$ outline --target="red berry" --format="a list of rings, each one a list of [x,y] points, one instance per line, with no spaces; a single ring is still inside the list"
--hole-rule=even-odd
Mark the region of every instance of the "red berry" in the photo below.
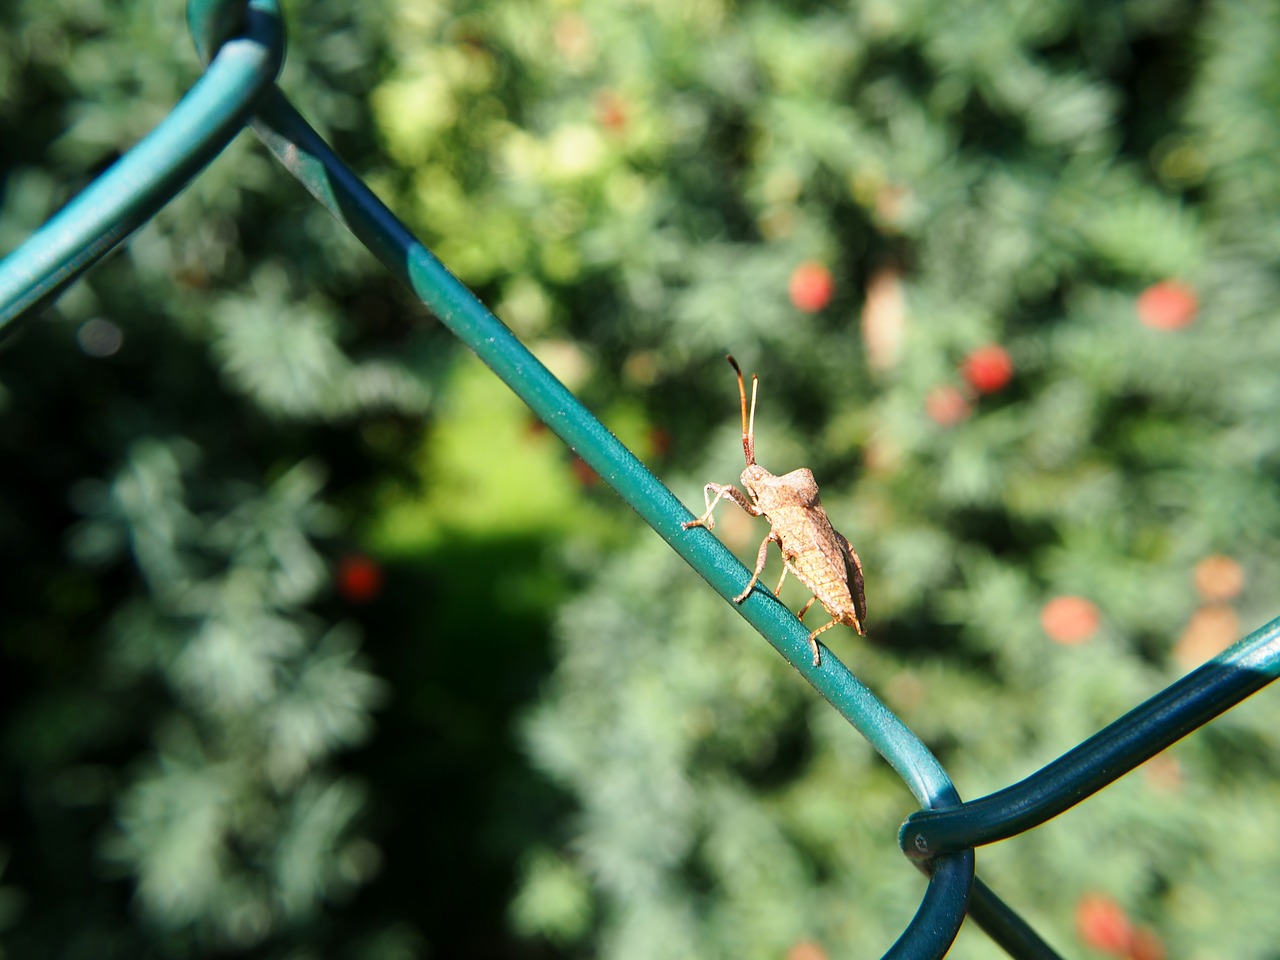
[[[1088,640],[1098,629],[1100,622],[1100,614],[1097,607],[1089,600],[1076,596],[1061,596],[1050,599],[1041,610],[1041,626],[1050,639],[1065,645],[1075,645]]]
[[[1174,280],[1165,280],[1147,287],[1139,296],[1136,303],[1138,318],[1143,325],[1156,330],[1169,331],[1181,329],[1189,325],[1195,320],[1199,306],[1197,294],[1190,286]]]
[[[992,393],[1000,390],[1006,386],[1012,377],[1014,368],[1009,354],[1003,347],[996,345],[988,345],[974,350],[965,359],[962,369],[963,375],[970,385],[979,393]]]
[[[967,418],[972,410],[969,400],[958,388],[948,385],[940,385],[931,389],[924,400],[927,415],[938,424],[945,427],[953,426]]]
[[[1133,940],[1133,926],[1120,905],[1104,894],[1085,894],[1078,903],[1076,910],[1076,921],[1077,931],[1082,941],[1093,949],[1122,956],[1127,955]]]
[[[381,591],[383,583],[382,568],[377,562],[362,554],[348,554],[339,563],[336,576],[337,591],[345,599],[354,603],[365,603],[375,598]]]
[[[789,279],[789,296],[794,306],[799,310],[806,313],[815,313],[825,308],[830,301],[834,292],[834,280],[827,266],[815,261],[810,261],[801,264],[794,269]]]

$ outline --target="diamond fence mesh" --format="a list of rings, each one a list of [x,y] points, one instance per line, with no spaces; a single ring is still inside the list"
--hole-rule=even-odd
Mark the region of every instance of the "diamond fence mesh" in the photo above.
[[[338,157],[274,84],[285,54],[279,8],[269,0],[191,2],[187,16],[199,50],[209,63],[203,76],[157,128],[0,264],[0,327],[32,316],[172,199],[247,125],[305,188],[398,278],[727,602],[739,594],[751,573],[711,535],[682,526],[693,514],[425,247]],[[735,608],[892,765],[922,806],[903,823],[898,841],[907,858],[931,878],[922,904],[886,957],[936,958],[946,954],[967,913],[1014,958],[1039,958],[1059,955],[975,876],[975,847],[1020,834],[1067,810],[1274,680],[1280,670],[1280,619],[1269,623],[1026,779],[982,798],[963,802],[943,767],[913,732],[828,650],[817,667],[809,653],[809,631],[768,590],[757,590]]]

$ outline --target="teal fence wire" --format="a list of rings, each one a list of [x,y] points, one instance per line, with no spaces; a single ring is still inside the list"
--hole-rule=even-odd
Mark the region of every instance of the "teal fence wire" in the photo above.
[[[707,531],[682,527],[693,516],[661,482],[578,401],[472,293],[445,268],[339,159],[274,84],[286,50],[280,10],[272,0],[191,0],[188,22],[207,69],[161,124],[0,264],[0,328],[32,316],[181,191],[244,127],[249,125],[286,168],[629,505],[726,601],[738,595],[751,573]],[[829,651],[813,666],[806,628],[767,591],[760,590],[735,607],[892,766],[921,804],[900,828],[899,843],[906,856],[930,878],[918,911],[885,957],[936,958],[946,954],[967,914],[1014,958],[1049,958],[1059,955],[976,876],[974,848],[1027,831],[1080,802],[1275,679],[1280,667],[1280,619],[1274,620],[1018,784],[963,803],[946,771],[915,734]]]

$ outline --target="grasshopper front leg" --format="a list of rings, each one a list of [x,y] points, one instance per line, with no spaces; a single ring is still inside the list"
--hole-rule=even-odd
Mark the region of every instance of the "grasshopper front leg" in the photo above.
[[[744,511],[753,516],[761,515],[759,508],[743,493],[731,485],[722,485],[714,483],[707,483],[704,488],[704,501],[706,505],[706,512],[700,517],[694,520],[682,523],[684,530],[697,526],[702,526],[709,530],[714,529],[714,521],[712,513],[716,505],[723,499],[727,497],[739,505]],[[711,498],[712,490],[716,494],[715,499]]]
[[[770,542],[777,542],[781,547],[781,539],[775,531],[771,530],[769,534],[762,542],[758,552],[756,568],[751,579],[744,590],[737,596],[733,598],[735,603],[742,603],[752,591],[758,581],[767,560],[767,550]],[[781,580],[778,585],[781,586]]]

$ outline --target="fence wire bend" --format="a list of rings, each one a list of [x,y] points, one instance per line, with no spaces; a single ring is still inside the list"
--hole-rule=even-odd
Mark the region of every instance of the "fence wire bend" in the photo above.
[[[189,0],[187,17],[198,50],[209,66],[164,121],[0,264],[0,329],[20,317],[30,317],[180,192],[248,124],[292,174],[672,547],[728,602],[739,593],[751,574],[715,537],[681,526],[693,516],[370,191],[299,114],[275,84],[286,43],[276,0]],[[947,953],[967,912],[1009,955],[1022,960],[1052,960],[1059,955],[975,876],[974,846],[1013,836],[1061,813],[1275,679],[1280,670],[1280,619],[1275,620],[1020,783],[964,804],[944,769],[923,743],[828,650],[815,668],[807,645],[809,631],[768,591],[756,591],[735,608],[863,735],[899,774],[923,808],[905,821],[898,836],[904,852],[930,877],[921,906],[884,958],[934,960]]]
[[[284,59],[285,40],[281,15],[275,0],[253,0],[249,3],[190,4],[188,21],[201,24],[203,38],[226,37],[200,78],[159,125],[71,201],[10,256],[0,262],[0,331],[19,316],[29,315],[48,302],[173,199],[240,132],[252,114],[258,97],[273,84]],[[239,27],[232,36],[225,25],[231,23]]]

